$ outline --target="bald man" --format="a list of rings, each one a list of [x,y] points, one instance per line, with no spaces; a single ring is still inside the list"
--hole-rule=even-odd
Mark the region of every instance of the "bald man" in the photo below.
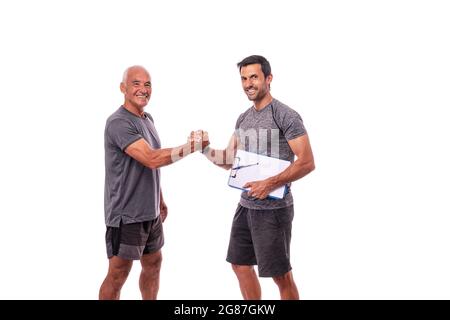
[[[160,186],[160,167],[173,163],[196,151],[202,150],[210,143],[202,131],[192,132],[186,144],[173,148],[161,149],[161,143],[151,115],[143,110],[150,100],[152,89],[151,76],[143,66],[132,66],[125,70],[120,88],[124,96],[124,104],[107,119],[104,136],[105,158],[105,191],[104,195],[106,234],[106,246],[109,263],[108,273],[100,288],[99,299],[119,299],[121,289],[131,269],[134,260],[140,260],[142,268],[139,281],[140,290],[143,299],[156,299],[159,287],[159,276],[162,258],[161,249],[164,243],[162,222],[166,219],[168,210],[163,198]]]

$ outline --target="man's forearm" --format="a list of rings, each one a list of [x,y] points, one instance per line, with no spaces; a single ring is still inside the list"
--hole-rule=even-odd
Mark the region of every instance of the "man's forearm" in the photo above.
[[[203,153],[209,161],[210,161],[214,164],[226,170],[227,170],[231,169],[234,159],[234,153],[227,149],[221,150],[210,148],[208,145],[203,152]]]
[[[177,147],[172,148],[158,149],[153,151],[151,156],[148,160],[146,166],[147,166],[153,169],[162,167],[171,164],[180,160],[188,155],[193,153],[192,147],[190,143],[185,144]]]
[[[297,180],[305,176],[315,169],[315,165],[314,167],[314,162],[303,162],[299,159],[295,160],[288,168],[279,174],[268,179],[268,183],[269,182],[273,189],[280,187],[289,183]]]

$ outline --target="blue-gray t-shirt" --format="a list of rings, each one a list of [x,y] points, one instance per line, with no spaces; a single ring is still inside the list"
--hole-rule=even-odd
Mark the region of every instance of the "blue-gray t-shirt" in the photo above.
[[[144,117],[137,117],[122,106],[107,119],[104,136],[105,158],[105,189],[104,196],[105,222],[107,226],[118,227],[121,223],[126,224],[152,220],[159,216],[160,196],[160,170],[146,167],[125,153],[125,149],[134,142],[142,138],[146,140],[153,149],[161,149],[161,143],[150,114],[144,112]]]
[[[246,151],[293,162],[295,155],[287,142],[307,133],[301,117],[297,112],[274,98],[270,103],[262,109],[258,111],[253,106],[240,115],[236,123],[235,130],[235,134],[238,138],[240,144],[239,148]],[[260,210],[284,208],[293,204],[293,198],[289,187],[288,192],[283,199],[277,199],[267,198],[262,200],[250,197],[245,190],[241,195],[240,204],[246,208]]]

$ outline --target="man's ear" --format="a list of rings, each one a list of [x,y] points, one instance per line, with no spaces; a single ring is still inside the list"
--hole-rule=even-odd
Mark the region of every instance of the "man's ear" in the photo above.
[[[266,81],[269,87],[270,87],[271,82],[273,78],[273,76],[274,75],[270,74],[266,77]]]
[[[124,95],[126,92],[126,87],[124,83],[122,81],[120,84],[120,90]]]

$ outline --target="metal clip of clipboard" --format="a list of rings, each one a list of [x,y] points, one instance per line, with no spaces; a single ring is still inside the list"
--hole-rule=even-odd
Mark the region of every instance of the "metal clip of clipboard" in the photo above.
[[[235,178],[236,178],[237,171],[245,168],[254,166],[259,165],[259,162],[245,165],[240,165],[241,158],[240,157],[236,157],[235,160],[236,165],[231,168],[230,177]]]

